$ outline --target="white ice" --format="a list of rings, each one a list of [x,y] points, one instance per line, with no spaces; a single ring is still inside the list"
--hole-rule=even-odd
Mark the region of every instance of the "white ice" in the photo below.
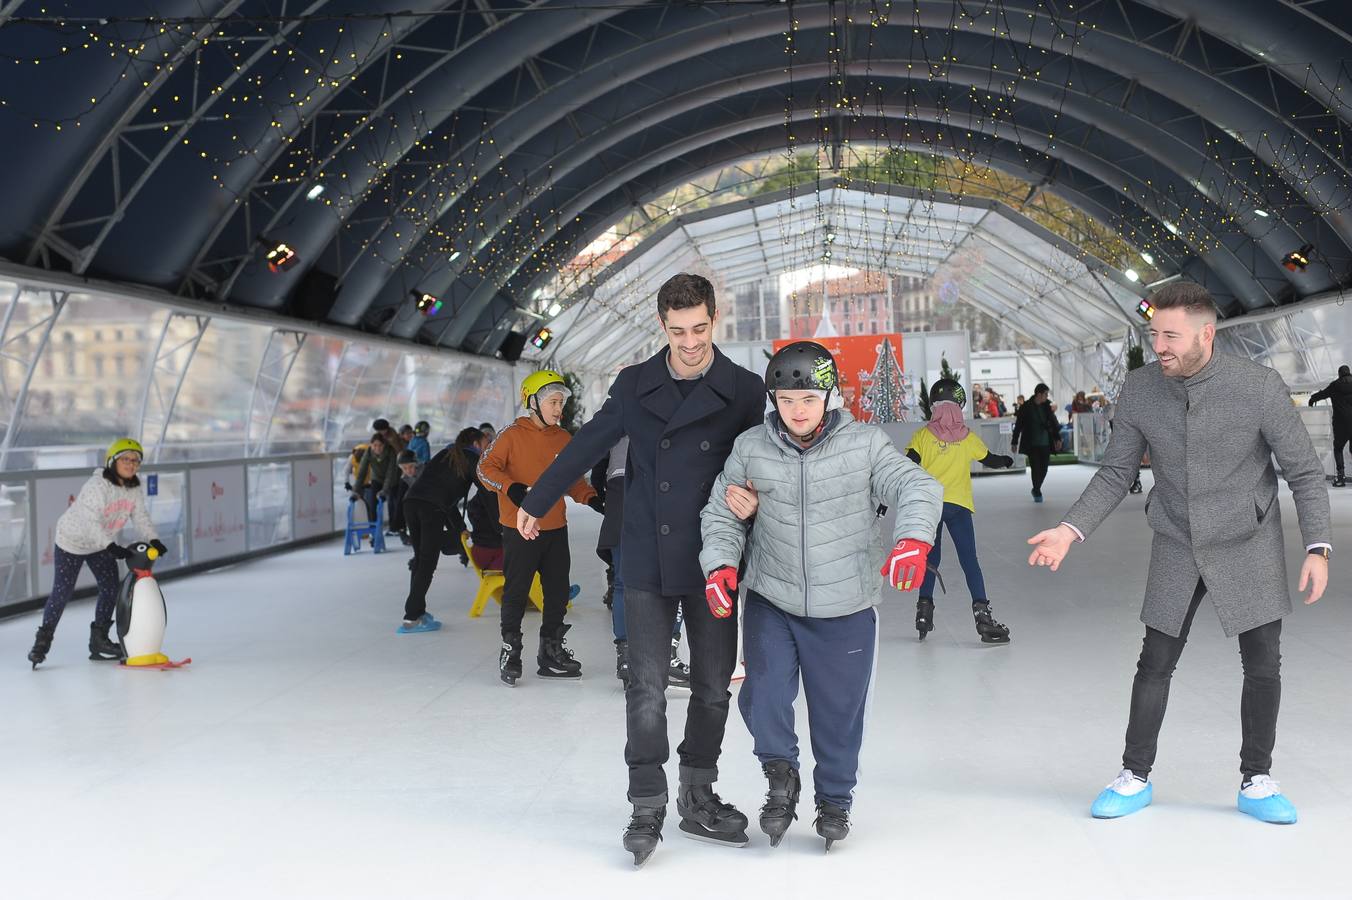
[[[1240,674],[1237,647],[1204,604],[1176,676],[1155,773],[1155,806],[1124,820],[1094,821],[1089,802],[1118,771],[1130,686],[1142,633],[1138,615],[1150,545],[1141,496],[1131,497],[1057,575],[1026,566],[1025,538],[1055,522],[1092,473],[1085,467],[1057,467],[1050,473],[1044,506],[1032,505],[1024,476],[987,477],[976,482],[980,552],[996,615],[1013,630],[1010,646],[981,646],[972,627],[965,586],[951,549],[942,566],[950,593],[939,598],[938,628],[922,645],[913,631],[914,594],[888,598],[882,609],[881,660],[850,837],[827,856],[811,828],[809,801],[782,846],[772,851],[754,823],[764,787],[733,698],[718,790],[753,818],[751,847],[735,851],[684,840],[669,817],[664,844],[637,873],[618,842],[626,817],[623,696],[615,679],[602,567],[592,552],[599,517],[571,504],[574,579],[584,588],[571,613],[570,641],[586,669],[581,683],[547,683],[530,674],[512,691],[496,679],[497,610],[470,621],[471,574],[444,557],[429,602],[446,627],[434,634],[396,635],[407,584],[406,551],[343,558],[339,541],[163,585],[170,613],[166,653],[195,660],[185,671],[129,671],[85,659],[91,600],[71,604],[47,665],[32,673],[25,658],[37,615],[0,621],[0,803],[0,898],[42,898],[445,897],[720,897],[811,898],[988,896],[1054,898],[1349,896],[1344,857],[1352,830],[1352,609],[1352,491],[1332,491],[1336,545],[1329,595],[1315,607],[1297,606],[1284,629],[1284,698],[1273,774],[1300,811],[1295,827],[1268,826],[1237,813]],[[1282,489],[1292,582],[1303,556],[1289,495]],[[672,754],[683,729],[684,700],[670,694]],[[799,709],[805,773],[811,768],[805,713]],[[533,656],[536,614],[527,618],[527,657]]]

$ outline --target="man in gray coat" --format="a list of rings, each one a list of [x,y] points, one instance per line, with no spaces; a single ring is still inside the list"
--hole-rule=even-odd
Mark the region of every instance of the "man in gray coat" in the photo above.
[[[1269,776],[1280,697],[1280,637],[1282,618],[1292,610],[1287,581],[1274,454],[1294,497],[1306,555],[1298,588],[1311,590],[1304,603],[1314,604],[1326,589],[1330,546],[1330,509],[1321,465],[1284,382],[1275,371],[1248,360],[1213,352],[1217,313],[1212,297],[1200,285],[1177,283],[1155,292],[1149,331],[1158,362],[1130,372],[1119,398],[1112,436],[1101,467],[1059,526],[1033,536],[1029,564],[1058,569],[1073,543],[1087,539],[1122,499],[1138,472],[1144,450],[1149,450],[1156,484],[1146,502],[1147,520],[1154,533],[1142,620],[1147,630],[1134,681],[1122,773],[1098,796],[1090,812],[1099,819],[1125,815],[1148,806],[1154,793],[1147,779],[1154,761],[1171,679],[1200,601],[1209,594],[1227,637],[1238,636],[1243,668],[1240,810],[1270,823],[1294,823],[1297,812]]]

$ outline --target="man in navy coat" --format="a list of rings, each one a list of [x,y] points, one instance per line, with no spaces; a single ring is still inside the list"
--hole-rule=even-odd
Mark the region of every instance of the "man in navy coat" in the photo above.
[[[747,818],[712,792],[730,702],[729,682],[736,663],[737,619],[713,617],[704,599],[706,574],[700,570],[700,513],[738,435],[762,422],[766,400],[762,378],[732,363],[712,344],[717,312],[713,286],[702,276],[678,273],[662,285],[657,296],[658,316],[669,346],[642,363],[620,371],[602,408],[577,434],[526,495],[519,516],[519,530],[529,540],[538,529],[535,520],[624,435],[631,439],[625,479],[622,557],[631,680],[626,690],[628,795],[635,809],[624,842],[639,863],[657,845],[667,800],[667,781],[663,766],[669,755],[665,703],[671,637],[678,605],[683,609],[690,659],[691,689],[684,740],[678,748],[680,785],[677,803],[682,832],[731,846],[745,844]]]

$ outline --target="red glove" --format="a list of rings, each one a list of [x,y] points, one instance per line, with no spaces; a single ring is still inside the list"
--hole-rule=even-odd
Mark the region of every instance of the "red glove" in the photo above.
[[[904,591],[919,588],[925,574],[927,557],[931,549],[931,544],[911,539],[902,539],[892,550],[880,571],[890,584],[899,590]]]
[[[727,618],[732,615],[737,583],[737,571],[734,567],[725,566],[711,572],[706,582],[706,602],[714,618]]]

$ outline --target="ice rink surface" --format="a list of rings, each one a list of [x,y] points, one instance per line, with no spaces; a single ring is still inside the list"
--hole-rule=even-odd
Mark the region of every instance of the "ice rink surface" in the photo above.
[[[1057,467],[1049,475],[1044,506],[1031,503],[1026,476],[1002,475],[976,481],[979,550],[996,616],[1013,631],[1009,646],[982,646],[972,626],[966,590],[951,549],[941,566],[950,592],[938,598],[937,630],[923,644],[914,639],[914,594],[888,597],[883,606],[879,670],[850,837],[827,855],[812,829],[809,796],[783,844],[773,851],[753,823],[765,786],[733,698],[718,790],[753,819],[748,849],[717,848],[681,837],[671,808],[663,845],[638,872],[618,842],[625,821],[624,706],[612,648],[602,566],[592,552],[600,517],[570,503],[574,579],[584,588],[571,613],[570,643],[585,667],[581,683],[547,683],[532,675],[537,614],[526,617],[527,677],[512,691],[498,683],[496,608],[471,621],[472,574],[444,556],[428,604],[446,626],[437,634],[396,635],[408,578],[405,550],[343,558],[339,540],[163,585],[171,613],[165,652],[195,661],[182,672],[129,671],[85,659],[92,600],[69,607],[47,664],[34,674],[25,659],[38,615],[0,621],[0,789],[5,827],[0,842],[0,897],[210,900],[217,898],[830,898],[960,897],[1129,898],[1352,897],[1345,865],[1352,822],[1352,489],[1332,492],[1336,544],[1329,595],[1315,607],[1298,607],[1284,626],[1284,698],[1273,774],[1300,811],[1295,827],[1265,825],[1236,812],[1241,672],[1236,641],[1226,640],[1208,603],[1200,610],[1174,683],[1155,773],[1155,806],[1125,820],[1092,821],[1088,804],[1118,770],[1131,681],[1143,631],[1138,619],[1150,545],[1141,496],[1130,497],[1058,574],[1027,567],[1026,537],[1056,522],[1093,472],[1085,467]],[[1289,493],[1281,488],[1292,581],[1303,556]],[[684,695],[668,692],[673,749],[684,726]],[[806,718],[800,702],[800,739],[810,772]]]

